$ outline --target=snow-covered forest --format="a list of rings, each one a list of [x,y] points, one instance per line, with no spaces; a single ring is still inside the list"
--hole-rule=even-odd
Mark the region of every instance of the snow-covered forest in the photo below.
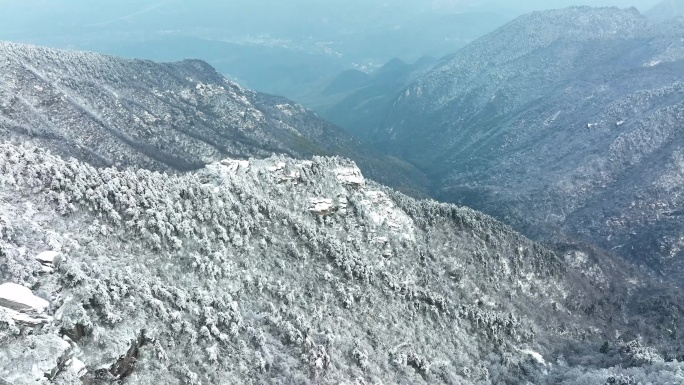
[[[640,315],[624,305],[642,303],[639,292],[648,281],[626,283],[629,272],[616,262],[591,260],[575,249],[562,256],[522,237],[501,223],[469,209],[428,201],[416,201],[365,179],[352,162],[339,158],[316,158],[306,162],[280,157],[247,161],[225,160],[183,176],[140,170],[98,169],[73,159],[64,160],[38,148],[5,143],[0,148],[1,235],[0,280],[19,283],[50,304],[27,312],[2,301],[0,328],[0,377],[13,384],[33,383],[40,379],[61,383],[106,383],[120,379],[127,383],[386,383],[594,383],[597,378],[614,381],[660,378],[673,384],[683,380],[681,364],[673,360],[682,350],[665,336],[682,321],[674,314],[658,323],[640,324]],[[659,306],[671,309],[666,297]]]

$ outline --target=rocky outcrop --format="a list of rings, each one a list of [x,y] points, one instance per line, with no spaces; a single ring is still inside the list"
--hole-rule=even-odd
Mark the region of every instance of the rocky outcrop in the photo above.
[[[43,273],[52,273],[54,270],[55,264],[61,260],[59,251],[49,250],[51,251],[46,251],[42,252],[35,256],[35,258],[41,265]]]
[[[5,283],[0,285],[0,307],[8,308],[17,311],[22,311],[38,313],[43,313],[49,305],[49,302],[33,294],[30,289],[14,283]]]
[[[355,168],[342,168],[335,170],[337,175],[337,179],[356,188],[360,188],[363,187],[365,181],[361,172],[358,168],[354,167]]]

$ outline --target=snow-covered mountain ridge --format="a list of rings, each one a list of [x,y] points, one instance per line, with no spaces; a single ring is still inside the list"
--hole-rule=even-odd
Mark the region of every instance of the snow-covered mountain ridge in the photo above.
[[[415,168],[384,156],[341,129],[319,118],[312,112],[284,98],[254,92],[224,78],[205,62],[198,60],[187,60],[176,63],[158,63],[144,60],[128,59],[86,52],[68,51],[0,41],[0,135],[23,142],[32,141],[65,156],[73,156],[99,166],[132,166],[158,170],[191,170],[226,157],[265,157],[277,152],[296,157],[309,157],[313,155],[342,155],[356,160],[368,174],[388,184],[419,194],[422,189],[422,176]]]
[[[175,175],[144,170],[97,168],[73,159],[66,161],[37,147],[0,144],[0,281],[24,286],[50,305],[38,313],[24,314],[0,304],[0,378],[14,385],[44,381],[56,383],[221,383],[226,382],[345,383],[556,383],[559,379],[648,377],[678,380],[681,363],[666,362],[683,354],[670,335],[680,322],[673,289],[632,273],[616,261],[575,249],[561,257],[487,216],[469,209],[409,198],[364,178],[354,163],[340,158],[223,160],[191,173]],[[661,315],[658,322],[644,318],[651,310]],[[661,292],[658,304],[644,293]]]

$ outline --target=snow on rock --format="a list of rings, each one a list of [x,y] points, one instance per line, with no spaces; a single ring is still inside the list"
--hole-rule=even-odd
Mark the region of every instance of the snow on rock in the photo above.
[[[12,283],[6,283],[1,285],[0,286],[0,306],[19,311],[32,310],[41,313],[48,307],[49,302],[41,298],[34,295],[31,290],[20,285]]]
[[[52,250],[48,251],[45,251],[38,254],[35,258],[37,260],[42,264],[45,265],[54,265],[55,259],[59,254],[59,252],[57,251]]]
[[[546,365],[546,362],[541,354],[535,351],[528,349],[523,349],[525,350],[521,350],[521,353],[527,354],[540,364],[542,365]]]
[[[348,184],[358,188],[364,185],[364,178],[360,170],[356,167],[344,167],[342,168],[337,168],[335,171],[337,179],[346,184]]]
[[[66,362],[65,365],[70,372],[74,373],[77,377],[81,377],[87,373],[86,365],[82,361],[77,358],[72,358]]]
[[[201,95],[207,97],[212,97],[217,95],[221,95],[226,93],[225,87],[212,84],[205,84],[199,81],[195,87],[196,92]]]
[[[268,171],[271,172],[276,172],[284,169],[286,165],[286,163],[281,161],[282,162],[279,162],[275,165],[268,168]]]
[[[51,382],[64,368],[64,363],[67,362],[72,352],[72,347],[55,334],[51,333],[40,335],[27,337],[26,343],[18,345],[13,349],[0,349],[0,358],[5,362],[11,362],[11,364],[1,368],[0,377],[1,378],[12,384],[24,384],[28,383],[39,384],[46,384]]]
[[[346,196],[339,196],[338,199],[338,212],[341,214],[346,214],[347,212],[348,204],[348,200]]]
[[[59,252],[54,250],[45,251],[35,256],[36,260],[41,263],[42,267],[42,273],[52,273],[54,270],[54,266],[55,262],[59,259]]]
[[[248,169],[250,164],[249,161],[245,160],[227,159],[223,159],[225,160],[220,161],[220,164],[226,168],[228,172],[236,172],[239,170],[246,170]]]
[[[12,309],[0,306],[0,315],[4,313],[11,318],[14,323],[22,325],[31,326],[29,327],[45,324],[52,322],[53,318],[48,316],[40,316],[42,315],[34,316],[30,315],[13,310]]]
[[[414,239],[415,228],[412,219],[404,212],[398,208],[390,197],[385,193],[381,191],[370,190],[363,192],[363,198],[361,203],[369,214],[373,222],[377,225],[382,225],[388,227],[392,232],[401,233],[406,239]]]
[[[295,184],[302,180],[302,175],[300,171],[293,171],[289,173],[290,174],[280,176],[278,182],[281,183],[289,181],[291,181]]]
[[[333,213],[337,207],[333,203],[333,199],[325,198],[310,198],[309,201],[310,205],[309,206],[308,211],[316,213],[322,215],[327,215]]]

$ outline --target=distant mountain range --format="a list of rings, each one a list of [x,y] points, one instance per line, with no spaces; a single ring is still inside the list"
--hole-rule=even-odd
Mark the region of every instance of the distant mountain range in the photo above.
[[[488,212],[533,236],[552,236],[563,234],[599,245],[679,280],[684,279],[684,235],[684,178],[681,171],[684,147],[681,125],[684,118],[684,29],[675,24],[654,24],[634,9],[580,7],[553,11],[537,12],[521,17],[442,60],[431,70],[395,96],[392,107],[374,112],[385,119],[375,130],[362,132],[350,125],[346,128],[392,154],[410,162],[426,172],[434,183],[436,196]]]
[[[314,113],[287,99],[254,92],[227,80],[205,62],[194,60],[165,64],[141,60],[125,59],[85,52],[55,50],[27,45],[0,42],[0,131],[4,136],[37,143],[65,156],[74,156],[100,166],[114,165],[120,167],[132,165],[159,170],[191,170],[228,156],[237,157],[269,156],[273,153],[282,153],[300,157],[315,155],[342,155],[356,160],[368,174],[379,180],[420,195],[424,181],[418,171],[407,164],[386,156],[335,126],[317,117]]]

